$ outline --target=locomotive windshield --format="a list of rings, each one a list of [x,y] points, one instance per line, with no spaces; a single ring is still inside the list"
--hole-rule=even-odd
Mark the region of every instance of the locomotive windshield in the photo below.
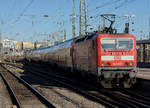
[[[133,40],[130,38],[102,38],[101,41],[101,46],[103,50],[129,50],[133,48]]]

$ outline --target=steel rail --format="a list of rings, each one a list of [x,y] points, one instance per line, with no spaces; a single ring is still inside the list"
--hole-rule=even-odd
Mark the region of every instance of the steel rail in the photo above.
[[[115,96],[114,94],[106,92],[107,91],[104,91],[97,89],[99,92],[106,93],[109,97],[113,97],[115,100],[119,100],[117,101],[124,103],[122,102],[127,103],[125,104],[133,107],[137,107],[136,108],[139,106],[145,107],[148,108],[150,107],[149,104],[149,102],[143,101],[146,100],[150,100],[145,97],[138,95],[138,97],[146,98],[144,99],[145,100],[137,99],[136,99],[132,97],[126,98],[128,97],[117,95],[119,96]],[[50,75],[56,78],[60,78],[66,80],[66,78],[58,75],[47,74]],[[44,71],[40,71],[35,69],[37,71],[43,73],[41,72],[46,73],[46,71],[42,72]],[[69,81],[73,81],[71,80],[69,79]],[[54,80],[56,80],[55,78]],[[122,97],[122,101],[121,99]]]
[[[12,75],[21,82],[29,89],[33,92],[31,93],[34,93],[41,101],[43,103],[49,108],[57,108],[49,101],[47,101],[49,100],[45,98],[42,94],[32,87],[32,86],[22,79],[18,77],[6,68],[7,67],[1,66],[5,69]]]
[[[61,81],[63,80],[68,81],[65,79],[67,78],[58,75],[54,75],[49,73],[48,72],[47,75],[51,76],[53,77],[49,80],[53,80],[59,83],[67,86],[71,88],[75,91],[77,91],[81,94],[88,96],[88,95],[91,96],[91,97],[96,99],[99,100],[101,99],[101,101],[112,103],[112,104],[120,106],[122,108],[129,108],[129,106],[136,107],[138,107],[128,102],[126,102],[126,104],[119,103],[115,101],[111,101],[101,96],[97,96],[91,93],[82,92],[82,90],[78,88],[76,88],[67,83]],[[41,74],[39,74],[41,73],[45,73],[46,74],[46,73],[47,72],[42,72],[43,71],[35,70],[38,71],[38,72],[32,72],[32,73],[43,77],[44,78],[46,78],[45,75]],[[76,83],[74,81],[70,80],[68,82]],[[56,80],[56,78],[63,79],[60,81],[61,80]],[[37,73],[39,72],[40,72],[40,73]]]
[[[64,99],[72,103],[72,104],[77,105],[77,107],[80,107],[78,104],[79,104],[73,101],[73,100],[56,91],[51,89],[55,93],[61,96],[61,97],[63,97]],[[35,81],[34,82],[36,82],[39,81],[44,78],[42,78]],[[32,83],[34,83],[32,82]],[[17,67],[18,68],[18,67]]]
[[[121,101],[129,103],[135,105],[133,106],[137,106],[134,108],[142,108],[140,107],[145,108],[150,108],[150,105],[149,107],[148,102],[146,103],[138,102],[140,101],[136,99],[132,99],[131,97],[124,96],[120,94],[114,93],[110,93],[114,95],[112,96],[117,99],[115,100],[119,100],[117,101],[121,100]]]
[[[106,99],[102,97],[101,98],[101,99],[97,98],[97,97],[87,93],[84,91],[83,91],[78,88],[76,88],[72,86],[67,83],[61,81],[54,78],[49,78],[51,79],[46,78],[48,80],[52,80],[60,84],[62,84],[70,88],[76,92],[82,94],[82,95],[90,98],[91,99],[106,105],[110,108],[117,108],[117,107],[109,103],[113,103],[114,102],[107,103],[109,102],[104,101],[105,99],[106,101]],[[46,75],[41,76],[41,74],[32,72],[34,74],[35,76],[35,74],[40,76],[44,78],[46,77],[44,76]],[[104,99],[103,101],[102,98]],[[123,106],[121,107],[123,108]],[[109,100],[107,100],[107,101],[108,101]]]
[[[130,96],[131,97],[123,96],[126,98],[130,99],[131,101],[140,102],[138,103],[142,105],[143,104],[149,105],[147,106],[150,107],[150,100],[145,101],[144,99],[138,98],[137,97],[139,96],[138,93],[136,98],[136,96],[133,96],[129,94]]]
[[[17,106],[17,108],[22,108],[20,103],[13,90],[10,86],[5,77],[0,73],[0,75],[2,78],[7,87],[8,90],[12,99],[13,104]]]
[[[129,95],[140,98],[146,101],[149,101],[150,103],[150,98],[146,97],[136,93],[130,91],[125,89],[123,89],[121,90],[125,93],[131,94]]]
[[[21,69],[23,68],[18,65],[13,63],[5,62],[0,62],[0,66],[1,65],[5,64],[14,66]]]
[[[62,94],[61,94],[56,91],[51,89],[53,92],[59,95],[65,99],[66,100],[72,103],[73,104],[77,105],[77,107],[81,107],[78,105],[79,104],[75,102],[71,99],[67,97]],[[44,79],[42,78],[40,79],[38,79],[38,82],[39,80]],[[37,81],[36,79],[36,81],[33,82],[36,82]]]
[[[62,84],[70,88],[76,92],[82,94],[84,96],[88,97],[93,100],[101,103],[102,104],[103,104],[109,107],[110,108],[117,108],[117,106],[114,106],[117,105],[121,107],[122,108],[129,108],[129,106],[123,105],[117,102],[109,100],[101,96],[98,97],[92,94],[86,92],[78,88],[76,88],[67,83],[63,82],[62,83],[62,79],[61,81],[56,79],[56,76],[58,78],[58,76],[53,75],[49,74],[47,74],[53,76],[50,78],[46,78],[45,75],[38,73],[40,71],[36,72],[31,71],[29,72],[35,75],[37,75],[44,78],[44,79],[51,80],[52,80],[60,84]],[[63,78],[64,77],[59,77],[59,78]],[[114,105],[112,104],[116,104]]]
[[[118,98],[120,96],[120,99],[125,100],[129,102],[132,102],[134,104],[140,106],[138,107],[146,108],[150,108],[150,106],[141,102],[138,101],[138,100],[130,98],[130,97],[123,96],[118,95]]]
[[[143,102],[146,104],[144,104],[140,102],[135,102],[140,100],[138,99],[136,99],[136,101],[129,99],[124,98],[126,97],[122,97],[123,101],[119,99],[122,98],[114,95],[114,94],[109,93],[105,91],[105,92],[101,90],[98,89],[98,91],[102,93],[106,93],[108,96],[112,97],[117,100],[121,103],[125,103],[125,107],[127,105],[137,108],[138,108],[139,105],[144,107],[149,108],[150,106],[146,105],[147,104],[149,103],[147,102]],[[54,77],[52,78],[56,77],[55,78],[60,78],[66,80],[66,78],[61,76],[56,75],[58,76],[50,74],[48,74],[46,75],[50,75]],[[38,72],[40,72],[39,69]],[[47,72],[42,72],[45,73]],[[73,80],[68,80],[71,81]],[[35,74],[37,74],[36,72]],[[53,79],[55,80],[57,79]],[[61,79],[61,81],[62,81],[62,80]],[[58,82],[58,81],[57,80],[57,82]],[[129,101],[130,100],[132,101]],[[141,99],[141,101],[142,101],[142,100]],[[135,106],[135,104],[136,104],[136,105]],[[137,107],[137,105],[138,105],[138,106]]]

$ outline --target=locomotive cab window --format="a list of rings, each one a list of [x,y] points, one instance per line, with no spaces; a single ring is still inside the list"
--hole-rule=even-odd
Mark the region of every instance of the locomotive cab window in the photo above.
[[[103,50],[116,50],[116,40],[114,39],[108,38],[105,38],[101,39],[101,46]]]
[[[103,50],[131,50],[133,47],[133,39],[129,38],[102,38],[101,41],[101,46]]]
[[[133,40],[131,39],[118,39],[118,49],[121,50],[129,50],[133,48]]]

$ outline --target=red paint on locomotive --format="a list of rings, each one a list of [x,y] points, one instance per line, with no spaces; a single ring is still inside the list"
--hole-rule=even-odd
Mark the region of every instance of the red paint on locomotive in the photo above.
[[[133,35],[127,34],[96,34],[90,39],[86,39],[86,37],[79,39],[73,44],[73,67],[75,70],[79,70],[82,74],[83,76],[87,76],[84,74],[91,74],[88,76],[96,76],[95,78],[104,86],[107,88],[111,88],[112,87],[111,85],[113,81],[117,84],[122,85],[127,88],[131,86],[131,85],[135,83],[136,71],[136,39]]]
[[[98,59],[98,67],[136,67],[136,61],[137,63],[136,56],[136,39],[133,35],[127,34],[120,34],[122,35],[116,34],[99,34],[101,35],[97,36],[97,43]],[[133,47],[131,49],[127,50],[103,50],[102,47],[101,43],[101,39],[104,39],[102,38],[108,39],[112,38],[119,39],[132,39],[133,41]],[[103,58],[104,60],[101,59]]]

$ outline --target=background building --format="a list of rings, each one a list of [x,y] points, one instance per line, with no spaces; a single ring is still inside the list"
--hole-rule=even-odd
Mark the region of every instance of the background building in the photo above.
[[[3,39],[2,41],[3,51],[4,54],[9,54],[14,52],[16,47],[16,41],[15,40],[6,38],[7,39]]]

